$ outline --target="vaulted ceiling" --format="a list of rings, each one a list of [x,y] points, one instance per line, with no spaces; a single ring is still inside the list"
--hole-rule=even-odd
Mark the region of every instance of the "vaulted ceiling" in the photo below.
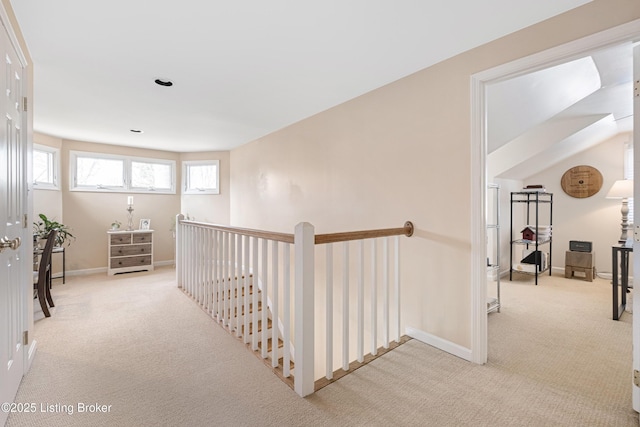
[[[633,126],[633,59],[631,42],[594,52],[588,56],[492,85],[488,89],[488,176],[521,180],[541,170],[621,133],[630,132]]]
[[[418,1],[325,0],[317,1],[271,0],[221,1],[115,0],[99,2],[80,0],[10,0],[33,58],[35,75],[34,128],[39,132],[68,139],[187,152],[231,149],[472,48],[589,2],[589,0],[558,0],[543,2],[523,0],[450,1],[446,2]],[[521,137],[524,129],[532,130],[533,122],[522,123],[519,128],[504,129],[498,139]],[[171,88],[155,84],[156,79],[173,81]]]

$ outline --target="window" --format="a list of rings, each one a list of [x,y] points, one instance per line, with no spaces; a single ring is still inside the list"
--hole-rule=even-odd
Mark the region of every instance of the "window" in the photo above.
[[[175,193],[175,161],[154,159],[71,151],[71,191],[90,191],[141,192]]]
[[[135,190],[162,191],[170,191],[174,188],[173,181],[173,165],[169,163],[161,163],[146,161],[131,161],[131,189]]]
[[[183,161],[183,194],[219,194],[219,160],[208,160],[204,161]]]
[[[33,189],[59,190],[58,176],[59,174],[59,149],[42,145],[34,144],[33,153]]]
[[[96,157],[92,155],[82,155],[78,154],[75,159],[76,171],[75,189],[125,189],[124,164],[124,159],[115,159],[103,157]]]

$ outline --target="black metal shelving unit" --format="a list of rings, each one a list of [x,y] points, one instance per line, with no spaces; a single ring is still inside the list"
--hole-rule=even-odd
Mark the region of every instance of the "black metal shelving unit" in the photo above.
[[[542,265],[542,259],[539,259],[540,255],[539,248],[544,245],[548,245],[549,252],[548,265],[546,268],[551,276],[552,240],[553,194],[542,191],[524,191],[520,192],[511,192],[510,215],[511,245],[510,243],[510,280],[512,280],[513,272],[522,273],[534,274],[535,278],[535,285],[538,285],[538,276],[545,271],[540,268]],[[536,240],[527,240],[514,238],[513,219],[513,212],[514,204],[519,204],[521,203],[526,204],[526,225],[531,225],[535,226],[536,232]],[[513,259],[514,245],[524,245],[527,250],[533,245],[535,262],[534,273],[530,273],[516,270],[513,269]],[[548,238],[539,239],[537,234],[539,230],[540,205],[548,205],[549,209],[549,221],[550,233]],[[534,209],[533,216],[531,211],[532,206]],[[535,222],[531,223],[532,215]],[[516,230],[517,234],[521,230]]]

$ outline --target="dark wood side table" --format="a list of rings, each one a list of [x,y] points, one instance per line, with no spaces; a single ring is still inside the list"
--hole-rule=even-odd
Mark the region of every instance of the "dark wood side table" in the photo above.
[[[629,263],[630,253],[634,251],[632,247],[618,246],[612,246],[612,281],[613,303],[613,320],[619,320],[626,307],[626,296],[628,288],[629,268]],[[621,280],[621,289],[619,290],[618,275],[619,268],[620,268]],[[618,296],[619,291],[621,293],[620,299]]]

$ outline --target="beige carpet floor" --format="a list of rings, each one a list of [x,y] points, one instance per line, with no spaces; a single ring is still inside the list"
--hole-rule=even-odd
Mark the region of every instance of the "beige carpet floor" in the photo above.
[[[436,426],[637,426],[638,416],[631,407],[631,314],[626,312],[619,323],[611,320],[610,284],[602,279],[589,282],[544,276],[536,288],[529,277],[502,283],[502,312],[489,314],[490,352],[488,365],[475,365],[413,340],[303,400],[175,287],[172,268],[162,268],[152,272],[113,276],[100,275],[70,277],[65,285],[55,284],[54,295],[57,305],[51,318],[36,320],[35,336],[39,344],[36,359],[18,391],[16,402],[37,403],[37,412],[11,414],[6,426]],[[108,405],[108,412],[78,412],[78,403]]]

